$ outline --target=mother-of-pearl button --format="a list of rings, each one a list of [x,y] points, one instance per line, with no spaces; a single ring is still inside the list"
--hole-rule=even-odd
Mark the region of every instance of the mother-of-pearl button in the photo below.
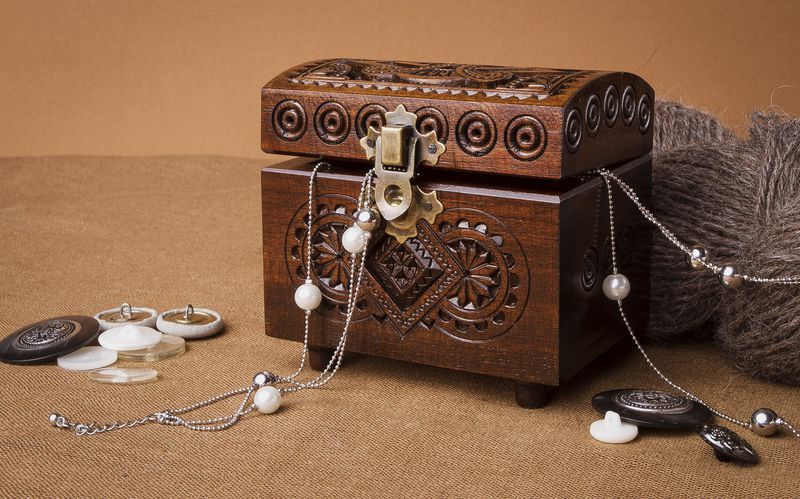
[[[606,411],[604,419],[593,422],[590,427],[590,433],[592,437],[599,441],[607,443],[626,443],[635,439],[638,434],[638,427],[629,423],[622,422],[618,413],[611,411]]]
[[[92,370],[108,366],[117,361],[117,352],[100,346],[87,346],[69,354],[58,358],[57,361],[58,366],[67,370],[79,371]]]
[[[158,343],[162,337],[162,333],[152,328],[141,326],[128,325],[110,329],[100,334],[98,341],[100,345],[111,350],[122,351],[139,350],[149,348]]]

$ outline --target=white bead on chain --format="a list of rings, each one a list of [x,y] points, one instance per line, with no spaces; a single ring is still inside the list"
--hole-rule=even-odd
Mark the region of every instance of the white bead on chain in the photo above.
[[[740,274],[732,264],[718,265],[709,260],[706,249],[701,246],[688,246],[683,243],[670,231],[645,207],[631,187],[614,174],[605,169],[597,170],[606,185],[608,197],[610,236],[612,264],[612,274],[606,277],[603,283],[603,293],[610,299],[617,302],[620,315],[633,342],[649,366],[664,382],[690,399],[707,407],[712,413],[725,420],[748,429],[761,436],[769,436],[775,434],[783,426],[796,437],[800,437],[800,432],[771,409],[763,408],[755,410],[749,421],[743,421],[725,414],[715,409],[697,396],[673,382],[656,367],[640,343],[623,309],[623,301],[629,294],[631,286],[627,277],[618,273],[616,255],[612,184],[613,180],[627,196],[634,203],[645,218],[656,226],[666,238],[685,253],[687,262],[690,268],[700,271],[709,269],[716,273],[723,286],[730,289],[737,288],[744,282],[766,283],[786,285],[800,285],[800,276],[778,277],[769,278]]]
[[[308,355],[309,322],[312,311],[322,303],[322,292],[313,282],[312,255],[314,184],[319,168],[330,165],[323,161],[314,166],[309,178],[308,207],[306,223],[306,277],[304,283],[295,290],[294,298],[297,305],[305,312],[303,349],[298,369],[290,376],[280,376],[267,371],[257,373],[248,387],[236,389],[183,408],[154,412],[137,419],[104,424],[75,422],[58,413],[52,413],[48,419],[53,426],[74,431],[77,436],[93,435],[115,430],[134,427],[149,423],[179,426],[198,431],[218,431],[228,428],[253,411],[271,415],[279,409],[284,394],[323,386],[332,379],[340,367],[349,330],[363,277],[366,252],[371,234],[378,224],[379,216],[371,206],[373,168],[368,171],[361,185],[354,225],[346,230],[342,238],[343,247],[352,254],[350,265],[350,275],[356,278],[349,281],[346,320],[336,349],[325,369],[311,380],[302,382],[295,379],[303,372]],[[239,408],[233,414],[209,419],[187,420],[182,415],[236,395],[245,394]]]

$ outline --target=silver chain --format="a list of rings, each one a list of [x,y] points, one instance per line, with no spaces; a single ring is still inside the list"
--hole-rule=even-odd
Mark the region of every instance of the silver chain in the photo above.
[[[617,176],[605,169],[602,169],[597,171],[603,178],[607,185],[610,185],[609,179],[614,181],[627,196],[636,206],[645,218],[658,228],[661,233],[674,245],[688,256],[692,257],[692,249],[681,241],[652,214],[644,205],[640,200],[634,190]],[[800,276],[766,277],[743,274],[739,274],[745,282],[791,285],[796,285],[800,284]],[[707,256],[702,258],[696,258],[706,267],[716,273],[720,272],[723,266],[713,262]]]
[[[607,188],[609,212],[609,224],[612,262],[612,273],[618,274],[616,254],[615,237],[614,206],[612,188],[612,181],[616,183],[627,196],[637,207],[643,216],[660,230],[667,239],[689,256],[692,256],[691,249],[683,243],[650,212],[639,199],[634,190],[627,184],[614,174],[605,169],[601,169],[596,171],[603,179]],[[659,378],[671,387],[692,400],[706,407],[714,414],[724,420],[748,429],[752,429],[752,423],[732,417],[714,408],[699,397],[674,382],[658,369],[644,349],[633,329],[624,310],[622,300],[617,300],[620,315],[632,340],[646,362]],[[742,275],[744,280],[758,283],[789,284],[800,284],[800,276],[770,278]],[[800,431],[796,430],[792,424],[782,418],[777,418],[776,423],[785,427],[796,437],[800,437]],[[706,258],[700,259],[706,267],[717,272],[722,268]]]
[[[170,409],[151,413],[138,419],[103,424],[74,422],[59,414],[52,414],[49,421],[56,427],[74,430],[76,435],[91,435],[153,423],[175,426],[182,426],[195,431],[219,431],[228,428],[257,408],[251,401],[252,395],[262,384],[254,381],[251,385],[224,393],[180,409]],[[279,376],[267,371],[261,372],[268,384],[289,385],[278,388],[282,394],[320,387],[329,382],[339,370],[364,273],[366,250],[351,256],[346,319],[340,339],[325,369],[310,381],[303,382],[295,380],[303,371],[307,360],[311,311],[305,311],[303,348],[299,368],[289,376]],[[687,255],[692,256],[692,250],[682,242],[647,209],[630,186],[606,169],[596,170],[606,184],[608,196],[612,268],[614,275],[618,272],[616,250],[612,181],[618,185],[646,219],[656,226],[665,237]],[[752,427],[751,423],[737,419],[715,409],[699,397],[672,381],[657,368],[639,341],[624,311],[622,300],[617,300],[619,311],[628,332],[637,348],[649,366],[664,382],[690,399],[707,407],[712,413],[725,420],[748,429]],[[182,415],[237,395],[245,394],[238,408],[233,414],[208,419],[186,420]],[[312,252],[313,194],[314,183],[319,169],[330,164],[322,161],[315,164],[309,180],[306,228],[306,281],[312,280]],[[800,284],[800,276],[778,277],[771,278],[741,274],[743,281],[789,285]],[[358,199],[358,209],[369,208],[371,201],[372,177],[374,170],[370,169],[364,177]],[[800,432],[786,420],[778,418],[777,423],[785,427],[796,437],[800,437]],[[723,268],[706,257],[699,259],[709,269],[718,272]],[[370,241],[370,233],[365,231],[366,242]]]
[[[262,376],[266,383],[254,382],[248,386],[230,391],[180,409],[169,409],[151,413],[141,418],[104,424],[94,422],[84,423],[69,420],[61,414],[55,413],[50,416],[50,423],[59,428],[73,430],[77,436],[92,435],[154,423],[172,426],[181,426],[196,431],[218,431],[226,429],[234,425],[244,416],[256,410],[256,406],[251,400],[254,392],[264,384],[281,385],[278,389],[283,394],[321,387],[330,381],[340,368],[345,346],[364,272],[366,251],[362,251],[359,255],[351,255],[346,319],[340,339],[329,362],[323,371],[309,381],[302,382],[295,379],[303,372],[308,356],[308,349],[311,311],[305,311],[303,348],[299,368],[289,376],[278,376],[266,370],[256,374]],[[214,418],[190,420],[184,419],[182,415],[237,395],[245,394],[237,410],[231,414]],[[321,167],[331,165],[325,161],[316,163],[310,175],[308,193],[308,207],[306,225],[306,281],[312,280],[312,237],[314,185],[317,174]],[[357,209],[369,209],[371,202],[373,169],[369,169],[362,182],[357,204]],[[365,245],[368,244],[371,234],[365,230]]]

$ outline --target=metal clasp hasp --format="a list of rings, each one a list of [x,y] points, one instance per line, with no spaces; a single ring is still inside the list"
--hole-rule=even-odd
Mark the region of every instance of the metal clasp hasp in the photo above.
[[[417,235],[416,223],[422,218],[433,224],[437,215],[443,211],[443,206],[439,201],[435,191],[427,192],[412,184],[416,166],[422,163],[434,166],[445,149],[445,145],[438,141],[436,132],[419,133],[416,128],[417,115],[407,112],[403,105],[399,105],[394,111],[385,113],[386,124],[378,129],[370,126],[367,134],[360,142],[369,160],[374,158],[376,179],[374,196],[376,205],[382,216],[387,222],[386,233],[392,235],[400,242]]]

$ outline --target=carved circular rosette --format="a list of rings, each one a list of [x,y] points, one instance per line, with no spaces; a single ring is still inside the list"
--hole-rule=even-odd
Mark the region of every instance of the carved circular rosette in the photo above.
[[[386,108],[378,104],[367,104],[357,112],[355,126],[357,135],[359,139],[366,136],[370,126],[371,126],[378,130],[386,123],[385,118]]]
[[[584,115],[585,115],[586,125],[587,130],[590,137],[595,137],[599,130],[602,119],[601,112],[601,106],[599,98],[596,94],[592,94],[587,102]]]
[[[605,122],[608,127],[613,127],[615,124],[619,114],[620,105],[619,100],[619,95],[617,87],[614,85],[610,85],[606,91],[603,104]]]
[[[395,74],[397,80],[405,82],[423,85],[450,86],[460,86],[464,84],[463,77],[455,73],[453,64],[435,64],[425,64],[418,67],[404,69]]]
[[[572,109],[568,114],[565,121],[564,132],[564,136],[565,144],[569,152],[573,153],[577,151],[580,146],[582,135],[582,118],[579,109]]]
[[[350,130],[350,121],[349,116],[345,108],[340,104],[336,102],[326,102],[317,109],[314,120],[315,130],[318,136],[323,142],[333,145],[340,143],[346,139]]]
[[[509,227],[493,216],[480,210],[468,208],[446,209],[441,215],[439,226],[441,240],[458,262],[463,272],[458,282],[430,314],[436,318],[435,327],[451,337],[470,342],[482,342],[496,338],[508,332],[521,316],[528,298],[529,282],[529,272],[525,255],[521,246]]]
[[[463,65],[456,68],[456,73],[464,78],[469,85],[484,86],[489,86],[508,81],[514,78],[514,73],[510,70],[506,68],[491,66]]]
[[[581,267],[581,283],[584,290],[589,291],[595,287],[600,271],[599,258],[597,250],[593,247],[589,247],[584,255]]]
[[[278,137],[286,141],[298,141],[304,134],[307,127],[307,119],[305,110],[301,104],[294,100],[284,100],[277,104],[273,110],[272,115],[272,123],[273,129]]]
[[[622,119],[625,126],[630,126],[633,122],[636,112],[636,99],[634,90],[630,85],[624,89],[622,97]]]
[[[356,200],[350,196],[335,194],[323,194],[315,197],[313,201],[315,218],[312,225],[312,249],[311,253],[312,267],[312,278],[323,294],[323,303],[316,311],[323,312],[338,309],[339,313],[326,316],[340,323],[346,317],[347,291],[350,281],[351,254],[345,250],[341,243],[341,235],[355,222],[351,214],[355,211],[357,204]],[[288,226],[285,241],[285,260],[291,281],[296,286],[303,284],[306,276],[307,242],[307,215],[308,205],[304,202],[296,211]],[[365,290],[362,286],[353,317],[354,322],[371,317]]]
[[[638,110],[637,114],[638,118],[638,126],[642,134],[646,133],[650,127],[652,116],[651,103],[648,95],[644,94],[639,98]]]
[[[424,134],[435,130],[438,142],[446,143],[449,133],[449,129],[447,121],[444,115],[437,109],[433,107],[424,107],[416,110],[417,119],[416,126],[418,132]]]
[[[505,139],[506,147],[510,154],[516,158],[523,161],[530,161],[539,157],[545,150],[547,143],[547,134],[544,126],[539,120],[534,117],[525,115],[514,118],[508,125],[505,132]]]
[[[478,157],[486,155],[492,150],[496,142],[496,136],[497,134],[495,124],[489,115],[481,111],[472,111],[463,115],[457,123],[456,138],[462,150],[469,155]]]
[[[327,65],[324,69],[324,73],[326,77],[341,78],[349,78],[352,73],[354,68],[352,64],[348,61],[344,60],[339,60],[331,63]]]

